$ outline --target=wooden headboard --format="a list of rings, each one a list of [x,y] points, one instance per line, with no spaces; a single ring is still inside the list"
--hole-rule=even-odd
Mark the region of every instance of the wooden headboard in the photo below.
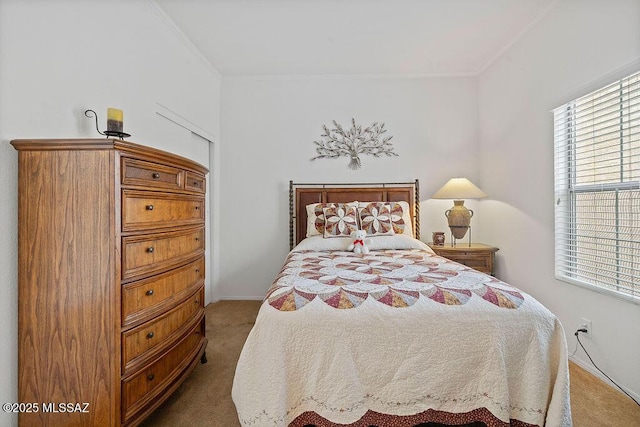
[[[325,183],[296,183],[290,181],[289,189],[290,233],[290,250],[306,237],[307,219],[306,205],[317,203],[345,203],[353,201],[372,202],[391,202],[404,201],[409,204],[413,223],[414,237],[420,239],[419,210],[419,182],[416,178],[414,182],[390,183],[365,183],[347,184]]]

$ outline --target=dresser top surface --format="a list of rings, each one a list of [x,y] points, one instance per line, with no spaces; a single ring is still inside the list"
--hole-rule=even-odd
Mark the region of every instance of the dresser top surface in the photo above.
[[[480,243],[457,243],[454,247],[449,243],[442,245],[435,245],[432,243],[427,244],[434,250],[443,251],[457,252],[474,251],[488,251],[495,252],[500,250],[496,247]]]
[[[190,159],[168,152],[159,149],[122,140],[107,138],[102,139],[92,138],[87,139],[15,139],[10,142],[17,151],[50,151],[73,150],[117,150],[124,155],[134,156],[138,155],[150,160],[156,160],[164,162],[168,161],[178,166],[194,170],[201,173],[206,174],[209,170],[202,165]]]

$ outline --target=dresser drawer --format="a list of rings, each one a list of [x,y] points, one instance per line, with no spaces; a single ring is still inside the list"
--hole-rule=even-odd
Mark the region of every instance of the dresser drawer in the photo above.
[[[190,229],[173,232],[159,233],[137,236],[122,237],[122,281],[143,277],[170,269],[181,263],[204,253],[204,228],[200,227],[196,229]]]
[[[205,341],[204,334],[204,320],[202,320],[180,341],[159,359],[137,374],[128,379],[124,379],[122,383],[122,399],[124,419],[125,422],[132,418],[139,410],[143,408],[153,400],[160,397],[163,391],[186,369],[196,356]]]
[[[150,319],[172,307],[189,293],[202,284],[205,275],[204,256],[186,265],[156,276],[126,284],[122,288],[122,323],[124,327],[138,324]]]
[[[160,164],[135,159],[124,157],[122,160],[121,172],[123,177],[121,181],[123,185],[131,185],[165,189],[174,189],[178,190],[183,188],[183,170]]]
[[[122,190],[122,228],[123,232],[182,226],[203,224],[205,215],[205,202],[204,197],[165,193],[150,192],[133,190]]]
[[[193,172],[187,171],[186,174],[185,185],[185,189],[191,191],[202,193],[205,193],[206,189],[206,181],[204,176]]]
[[[435,245],[431,243],[429,246],[436,254],[467,266],[484,273],[494,275],[494,264],[495,254],[499,249],[496,247],[480,243],[476,243],[462,244],[458,246],[440,245]]]
[[[488,274],[492,273],[491,253],[472,253],[470,254],[458,253],[451,257],[451,259],[457,262],[474,269]]]
[[[204,287],[199,290],[167,313],[153,320],[122,334],[122,341],[123,375],[133,372],[147,361],[153,358],[189,328],[190,324],[194,323],[198,318],[202,318],[204,307]]]

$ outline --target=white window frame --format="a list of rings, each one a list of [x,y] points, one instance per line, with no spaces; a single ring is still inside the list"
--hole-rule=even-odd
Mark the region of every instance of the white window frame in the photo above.
[[[576,105],[592,94],[580,97],[554,109],[555,215],[555,274],[557,279],[628,300],[640,305],[640,209],[631,210],[632,238],[623,240],[618,232],[621,212],[619,195],[627,191],[631,196],[631,206],[637,206],[640,182],[637,178],[637,170],[640,166],[637,152],[640,141],[631,142],[628,135],[623,136],[623,130],[634,135],[640,134],[640,119],[637,113],[630,114],[631,119],[626,119],[622,112],[632,104],[636,110],[640,105],[640,89],[638,89],[638,72],[617,81],[595,92],[612,88],[617,84],[621,89],[618,102],[620,106],[620,136],[612,135],[607,141],[620,140],[620,176],[618,182],[598,182],[590,184],[582,184],[578,182],[577,175],[590,170],[576,162]],[[577,236],[578,222],[583,221],[584,211],[577,215],[577,201],[579,196],[584,194],[601,195],[611,195],[615,201],[615,207],[607,207],[610,211],[615,224],[612,231],[615,237],[608,240],[615,243],[609,245],[611,249],[603,249],[601,261],[584,261],[583,257],[594,256],[587,251],[581,252],[579,240],[584,239],[584,235]],[[623,168],[625,161],[629,162],[635,175],[633,179],[625,178]],[[584,272],[595,267],[609,282],[597,280],[598,274]],[[581,134],[581,145],[588,139],[590,146],[597,147],[597,143]],[[595,165],[604,164],[603,157],[593,156]],[[624,244],[627,258],[621,261],[621,249]],[[600,104],[594,103],[594,116],[597,116]],[[628,92],[630,79],[636,82],[631,85],[634,91]],[[597,231],[586,239],[597,239]],[[629,268],[629,251],[632,255]],[[612,280],[616,282],[617,286],[611,284]],[[624,273],[621,267],[624,262]]]

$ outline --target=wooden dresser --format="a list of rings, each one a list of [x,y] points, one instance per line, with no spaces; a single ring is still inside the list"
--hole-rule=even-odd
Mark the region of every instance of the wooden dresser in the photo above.
[[[162,151],[120,140],[106,139],[68,140],[15,140],[10,143],[19,151],[18,364],[19,402],[37,404],[38,410],[18,415],[21,426],[104,426],[137,425],[169,396],[200,361],[205,362],[204,279],[206,168],[190,160]]]

